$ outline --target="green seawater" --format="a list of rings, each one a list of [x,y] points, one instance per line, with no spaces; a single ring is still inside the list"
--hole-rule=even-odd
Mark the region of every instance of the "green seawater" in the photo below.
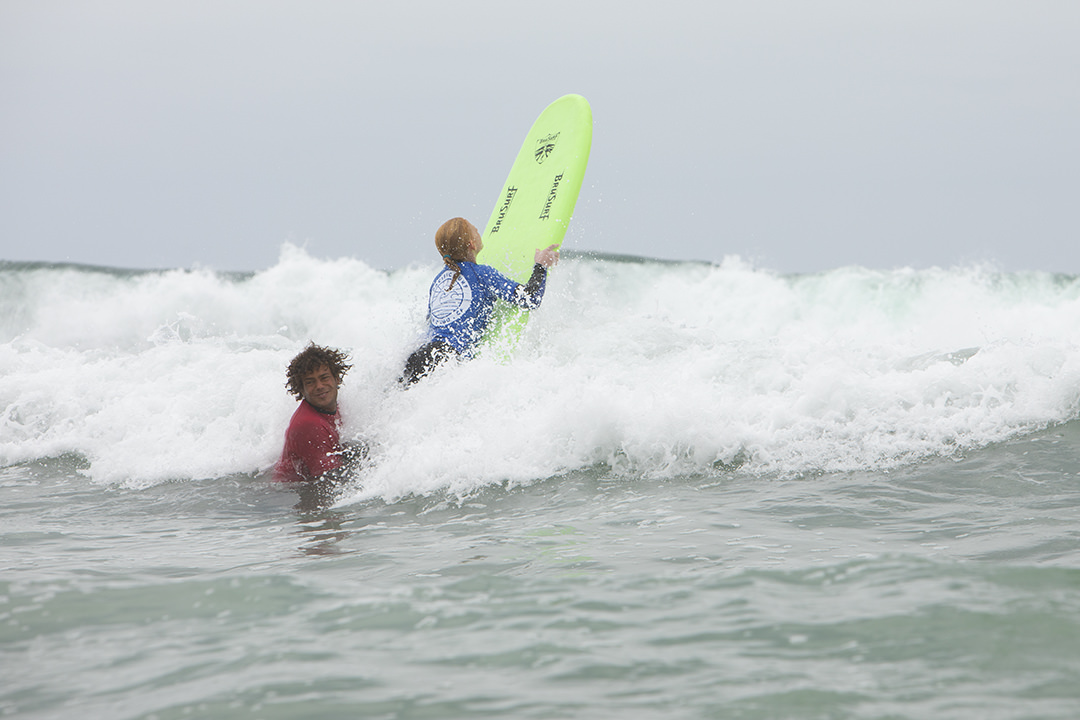
[[[486,487],[463,497],[438,494],[299,509],[297,492],[245,475],[126,488],[87,481],[76,456],[41,460],[0,469],[0,715],[23,719],[138,720],[194,718],[750,718],[1073,719],[1080,716],[1080,423],[1075,421],[953,457],[921,461],[889,471],[774,477],[749,474],[737,467],[661,480],[627,476],[603,465],[525,484]]]

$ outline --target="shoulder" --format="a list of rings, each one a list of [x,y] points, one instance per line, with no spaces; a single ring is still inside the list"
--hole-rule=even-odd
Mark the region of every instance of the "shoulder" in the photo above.
[[[320,412],[310,405],[306,400],[302,400],[293,415],[287,432],[306,435],[313,432],[317,433],[331,431],[340,423],[340,413],[330,415]]]
[[[494,268],[488,265],[478,263],[466,262],[468,261],[460,263],[462,268],[469,268],[475,273],[484,275],[497,272]]]
[[[500,272],[493,267],[486,265],[468,263],[477,277],[479,277],[483,282],[492,283],[501,283],[512,282]]]

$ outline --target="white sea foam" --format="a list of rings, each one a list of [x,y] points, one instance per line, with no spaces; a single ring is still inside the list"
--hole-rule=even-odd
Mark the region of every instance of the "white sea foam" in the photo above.
[[[778,276],[731,258],[717,266],[580,257],[566,259],[552,275],[543,307],[532,318],[525,341],[510,364],[482,357],[468,364],[449,366],[406,392],[395,386],[404,358],[419,341],[434,264],[385,273],[352,259],[321,261],[288,244],[275,267],[249,276],[222,276],[206,271],[135,273],[78,268],[0,266],[0,464],[71,454],[85,461],[83,473],[92,481],[136,486],[264,471],[275,460],[294,401],[284,392],[284,365],[309,340],[350,350],[355,365],[341,391],[347,436],[368,440],[375,463],[352,498],[387,497],[446,490],[463,493],[495,483],[523,483],[602,463],[630,477],[743,470],[781,475],[889,467],[987,444],[1076,417],[1080,411],[1080,280],[1043,274],[1001,274],[982,268],[877,271],[850,267],[810,276]]]

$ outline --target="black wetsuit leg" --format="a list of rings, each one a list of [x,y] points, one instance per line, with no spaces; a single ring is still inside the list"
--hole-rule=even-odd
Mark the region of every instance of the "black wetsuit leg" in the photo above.
[[[422,346],[412,353],[407,360],[403,374],[399,381],[406,386],[413,384],[428,374],[437,366],[445,360],[455,354],[453,347],[443,340],[435,339]]]

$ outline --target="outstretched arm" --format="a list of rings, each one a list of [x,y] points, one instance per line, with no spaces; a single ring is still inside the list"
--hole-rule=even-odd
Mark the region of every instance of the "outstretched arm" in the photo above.
[[[558,263],[559,257],[559,248],[554,244],[546,248],[536,250],[534,254],[535,263],[529,280],[523,285],[518,284],[490,268],[497,280],[492,280],[497,296],[510,303],[527,310],[536,309],[540,304],[544,294],[548,268]]]
[[[553,244],[543,249],[537,249],[534,254],[534,267],[531,277],[524,286],[520,286],[518,291],[519,299],[517,304],[527,309],[534,309],[539,306],[543,296],[546,283],[547,269],[558,263],[559,259],[559,245]]]

